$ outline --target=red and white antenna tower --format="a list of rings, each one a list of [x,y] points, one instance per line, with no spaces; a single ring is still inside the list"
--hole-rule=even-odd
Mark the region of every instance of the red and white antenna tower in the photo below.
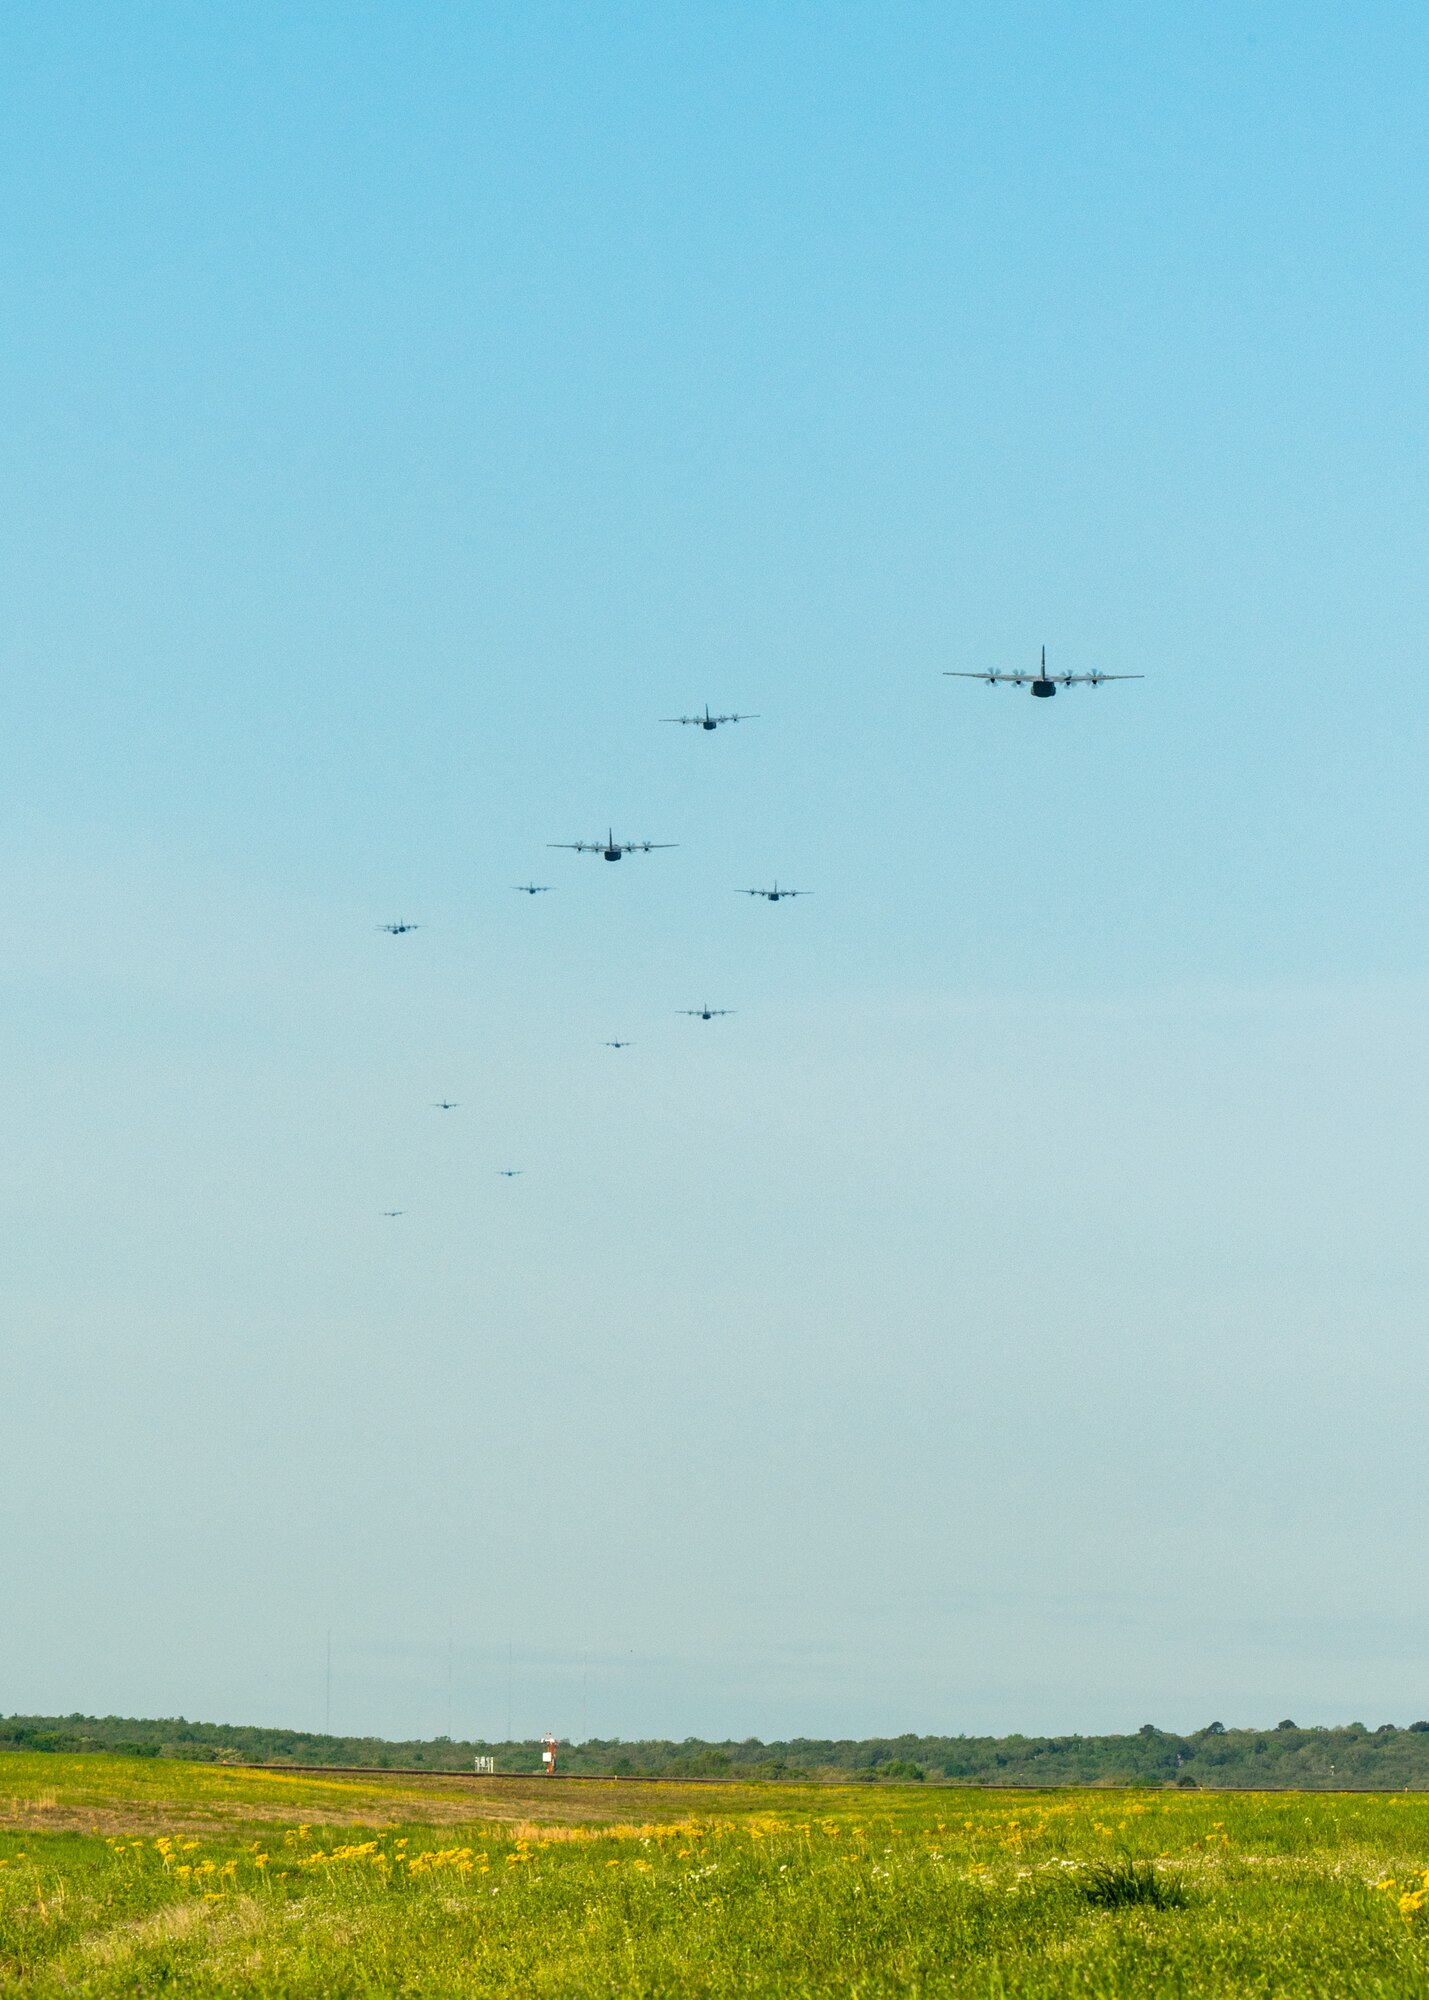
[[[555,1775],[558,1740],[555,1734],[547,1731],[542,1740],[543,1744],[542,1760],[546,1776]]]

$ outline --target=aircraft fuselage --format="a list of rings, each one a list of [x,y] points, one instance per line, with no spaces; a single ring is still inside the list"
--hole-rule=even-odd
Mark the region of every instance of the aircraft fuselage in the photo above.
[[[621,859],[623,854],[623,848],[612,846],[603,850],[603,858],[609,862],[615,862]]]
[[[1056,695],[1056,685],[1051,680],[1038,680],[1032,681],[1031,690],[1034,697],[1041,698],[1050,698]]]

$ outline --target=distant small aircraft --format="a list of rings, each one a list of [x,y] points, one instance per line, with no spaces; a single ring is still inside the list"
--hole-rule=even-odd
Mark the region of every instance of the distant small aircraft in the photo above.
[[[455,1108],[459,1108],[459,1101],[440,1100],[433,1103],[431,1108],[436,1108],[445,1112]]]
[[[620,1040],[609,1040],[604,1045],[613,1049],[623,1049],[633,1045],[630,1041]]]
[[[509,1178],[519,1177],[525,1170],[504,1169],[506,1170],[496,1170],[499,1176]]]
[[[532,896],[536,894],[549,892],[551,885],[539,885],[532,883],[522,885],[513,885],[514,891]]]
[[[761,897],[775,904],[780,900],[809,894],[814,892],[779,887],[777,881],[771,889],[754,888],[736,892],[755,897]]]
[[[586,852],[599,853],[607,862],[618,862],[623,854],[631,852],[648,852],[658,848],[669,848],[678,844],[672,843],[631,842],[615,843],[611,829],[605,842],[548,843],[548,846],[582,853]]]
[[[682,1014],[706,1021],[729,1014],[736,1010],[724,1009],[710,1009],[707,1005],[699,1009],[677,1010]]]
[[[1104,682],[1145,678],[1140,674],[1108,674],[1097,670],[1082,674],[1067,673],[1049,675],[1046,669],[1046,646],[1041,649],[1041,668],[1037,674],[1018,672],[1008,673],[995,670],[979,673],[945,669],[945,677],[973,678],[994,685],[1004,683],[1020,686],[1030,684],[1033,697],[1048,698],[1055,696],[1058,687],[1079,684],[1098,686]]]
[[[406,1211],[395,1210],[381,1211],[384,1218],[391,1219],[404,1215]]]
[[[377,929],[395,936],[401,935],[421,927],[419,924],[402,921],[379,925]]]
[[[687,716],[660,718],[664,722],[698,727],[706,731],[713,731],[723,724],[734,723],[746,719],[759,719],[758,714],[746,714],[734,713],[723,715],[712,715],[707,704],[702,714]]]

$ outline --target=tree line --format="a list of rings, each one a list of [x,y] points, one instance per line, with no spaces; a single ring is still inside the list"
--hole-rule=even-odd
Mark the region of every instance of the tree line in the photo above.
[[[1429,1721],[1371,1729],[1362,1724],[1303,1728],[1288,1719],[1269,1730],[1226,1728],[1217,1721],[1185,1736],[1147,1724],[1132,1735],[901,1736],[855,1740],[629,1741],[598,1739],[559,1746],[558,1769],[564,1774],[621,1778],[764,1779],[1024,1786],[1135,1785],[1224,1788],[1429,1789]],[[0,1752],[24,1750],[175,1758],[190,1761],[471,1772],[476,1756],[491,1757],[498,1775],[540,1772],[541,1742],[433,1739],[399,1741],[249,1726],[73,1714],[65,1717],[0,1716]]]

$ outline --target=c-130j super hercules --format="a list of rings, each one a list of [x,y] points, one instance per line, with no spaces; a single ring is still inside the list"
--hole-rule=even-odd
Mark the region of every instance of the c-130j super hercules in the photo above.
[[[612,828],[604,842],[547,843],[551,848],[561,848],[580,853],[599,853],[608,862],[618,862],[625,853],[646,852],[673,847],[676,843],[653,843],[648,841],[615,843]]]
[[[1044,646],[1041,650],[1040,671],[1036,673],[987,671],[981,673],[945,669],[945,677],[971,678],[993,685],[1007,683],[1019,686],[1030,684],[1033,697],[1050,698],[1056,694],[1058,686],[1082,684],[1097,686],[1104,682],[1144,678],[1141,674],[1108,674],[1097,670],[1087,673],[1047,674]]]

